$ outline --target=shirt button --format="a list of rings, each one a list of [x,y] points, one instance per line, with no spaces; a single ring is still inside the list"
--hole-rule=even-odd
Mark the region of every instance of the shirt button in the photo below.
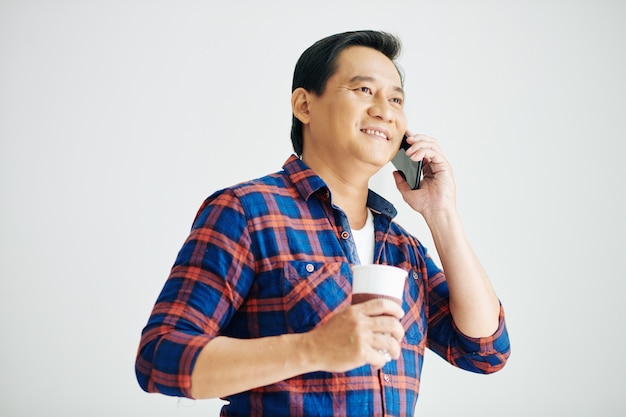
[[[350,233],[346,231],[343,231],[341,234],[341,238],[345,240],[349,238],[350,237]]]
[[[305,266],[307,272],[312,273],[314,271],[315,267],[311,264],[307,264],[306,267]]]
[[[383,373],[383,378],[386,382],[390,382],[391,378],[390,375],[385,373],[384,375]]]
[[[419,277],[416,271],[413,271],[412,274],[414,280],[418,280]]]

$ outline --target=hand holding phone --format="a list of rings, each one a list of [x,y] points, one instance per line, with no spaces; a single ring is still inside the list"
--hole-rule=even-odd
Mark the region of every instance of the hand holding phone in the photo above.
[[[410,146],[407,141],[407,136],[405,133],[400,148],[397,153],[391,161],[398,171],[400,171],[403,175],[410,188],[414,190],[419,188],[422,175],[423,161],[419,161],[417,162],[412,160],[406,155],[406,151]]]

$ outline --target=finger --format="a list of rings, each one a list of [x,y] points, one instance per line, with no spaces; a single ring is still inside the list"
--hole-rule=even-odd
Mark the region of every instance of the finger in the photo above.
[[[430,149],[437,153],[441,153],[439,145],[436,139],[422,134],[418,134],[407,138],[407,142],[411,145],[406,151],[407,155],[411,155],[414,154],[422,149]]]
[[[382,350],[382,349],[378,351],[381,355],[382,354],[386,362],[390,362],[392,360],[392,356],[391,355],[387,350]]]
[[[399,319],[404,316],[404,312],[402,308],[399,304],[394,301],[387,299],[381,298],[373,299],[356,305],[355,307],[359,309],[362,313],[368,316],[374,317],[375,316],[391,316]]]
[[[399,320],[393,317],[385,316],[380,316],[372,318],[372,331],[376,334],[382,334],[386,336],[386,338],[392,338],[397,342],[401,342],[404,337],[405,332],[403,327]]]
[[[416,161],[423,161],[425,165],[428,164],[447,164],[447,161],[438,147],[429,147],[425,144],[421,144],[413,153],[409,153],[412,149],[407,150],[407,154],[411,160]],[[423,167],[426,168],[426,166]]]
[[[407,142],[411,143],[412,144],[420,142],[427,143],[437,144],[437,140],[434,138],[427,135],[416,133],[418,134],[413,134],[409,135],[407,130]]]
[[[384,355],[387,362],[392,359],[398,359],[401,353],[401,346],[399,342],[389,335],[380,333],[381,334],[377,334],[376,339],[372,347],[379,353]]]
[[[367,358],[367,362],[371,367],[375,369],[379,369],[383,367],[388,361],[384,351],[379,349],[372,348]]]

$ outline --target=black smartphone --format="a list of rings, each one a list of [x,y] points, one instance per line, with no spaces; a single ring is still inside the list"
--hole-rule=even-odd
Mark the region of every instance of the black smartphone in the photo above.
[[[406,181],[413,190],[418,189],[421,181],[422,173],[423,161],[413,161],[406,155],[406,151],[410,146],[406,140],[407,138],[405,133],[400,148],[397,153],[391,161],[395,168],[401,172],[404,176]]]

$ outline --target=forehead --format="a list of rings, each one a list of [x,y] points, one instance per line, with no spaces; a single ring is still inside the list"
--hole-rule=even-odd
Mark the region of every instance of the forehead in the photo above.
[[[336,62],[336,70],[332,78],[336,78],[340,82],[344,82],[356,76],[363,76],[372,77],[378,80],[397,86],[401,86],[402,82],[399,72],[394,63],[381,52],[372,48],[361,46],[352,46],[343,50],[338,56]]]

